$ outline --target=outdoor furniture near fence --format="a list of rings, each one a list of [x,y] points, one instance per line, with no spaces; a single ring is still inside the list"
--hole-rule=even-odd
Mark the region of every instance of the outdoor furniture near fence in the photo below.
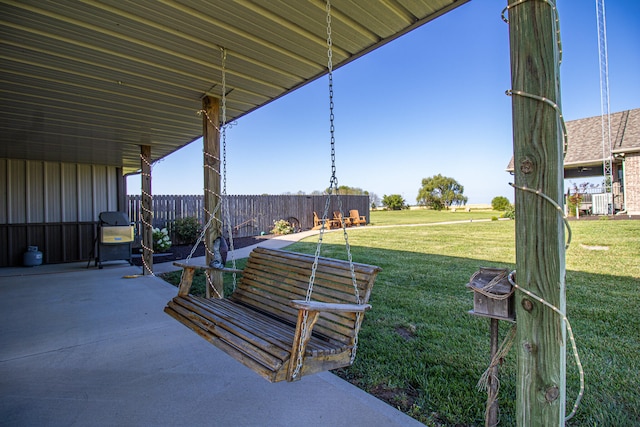
[[[352,225],[356,225],[357,226],[362,225],[367,225],[366,216],[362,216],[360,215],[358,210],[354,209],[353,208],[350,212],[349,219]]]
[[[298,220],[296,224],[291,224],[297,230],[319,229],[319,219],[314,221],[313,211],[319,212],[321,217],[327,200],[324,195],[228,195],[227,199],[228,205],[224,204],[221,208],[221,218],[228,218],[233,228],[234,237],[258,236],[263,232],[268,233],[273,227],[273,222],[282,219],[289,221],[293,218]],[[154,195],[152,208],[153,214],[152,227],[167,228],[172,234],[176,219],[191,217],[196,218],[201,224],[205,224],[203,195]],[[128,195],[127,200],[130,221],[136,225],[136,239],[139,240],[144,226],[140,221],[142,199],[140,195]],[[358,209],[362,212],[368,214],[370,202],[367,195],[341,195],[340,198],[345,206]],[[338,209],[337,200],[331,200],[329,212]],[[340,226],[327,221],[326,228],[336,228]]]
[[[337,223],[339,227],[343,227],[343,225],[346,225],[347,227],[352,225],[351,219],[348,217],[344,217],[341,211],[334,211],[333,214],[333,218],[335,222],[336,223]]]
[[[184,269],[177,296],[170,301],[165,309],[167,313],[219,348],[271,382],[299,380],[302,376],[350,365],[357,343],[357,334],[365,311],[372,307],[367,304],[379,267],[353,263],[360,303],[356,304],[350,262],[319,257],[313,287],[313,301],[305,301],[315,256],[258,247],[252,251],[233,294],[227,299],[206,299],[189,294],[195,270],[209,270],[213,267],[191,265],[177,262],[173,264]]]
[[[325,227],[326,229],[337,228],[341,227],[341,223],[335,219],[331,219],[327,218],[325,221]],[[313,220],[314,224],[313,229],[316,230],[320,229],[322,226],[322,217],[321,219],[315,211],[314,210],[313,215],[314,219]]]

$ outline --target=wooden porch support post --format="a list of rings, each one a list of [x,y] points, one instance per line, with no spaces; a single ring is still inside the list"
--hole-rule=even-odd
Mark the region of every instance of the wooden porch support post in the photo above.
[[[148,145],[141,145],[141,200],[142,244],[143,252],[142,256],[143,264],[143,275],[153,274],[153,220],[151,178],[151,147]]]
[[[509,0],[509,24],[512,82],[512,105],[516,186],[540,191],[562,207],[563,201],[563,140],[558,111],[546,102],[527,96],[532,95],[546,98],[560,106],[559,53],[555,6],[555,0],[547,2],[531,1],[520,3],[516,0]],[[516,294],[516,314],[518,329],[515,346],[518,359],[517,384],[517,425],[522,426],[564,426],[566,393],[565,384],[565,326],[559,314],[518,290]],[[554,205],[533,192],[515,188],[516,221],[516,282],[520,286],[565,312],[565,232],[562,217]]]
[[[219,117],[220,100],[206,95],[203,99],[203,132],[204,160],[204,195],[205,223],[209,223],[210,215],[215,214],[216,217],[207,228],[205,236],[206,260],[207,266],[212,261],[213,242],[221,233],[221,209],[215,210],[220,202],[221,184],[221,175]],[[223,296],[223,286],[222,273],[218,271],[207,270],[214,291],[207,286],[206,293],[207,298]]]

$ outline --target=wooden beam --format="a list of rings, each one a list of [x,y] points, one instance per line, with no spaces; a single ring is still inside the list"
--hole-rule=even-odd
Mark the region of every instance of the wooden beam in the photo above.
[[[208,266],[212,259],[212,250],[214,240],[221,235],[221,211],[220,207],[221,181],[220,141],[219,122],[220,103],[218,98],[206,96],[203,99],[203,114],[204,192],[205,223],[210,224],[206,231],[204,242],[206,250],[206,262]],[[207,298],[223,296],[223,272],[208,269],[207,273],[213,288],[207,286],[206,293]],[[212,213],[217,218],[209,223]]]
[[[511,57],[513,133],[514,137],[516,229],[516,281],[518,286],[528,290],[565,312],[565,244],[564,223],[556,207],[539,195],[525,189],[538,190],[559,205],[563,204],[563,141],[558,111],[548,102],[535,97],[543,97],[560,106],[559,55],[555,0],[546,2],[509,0],[509,26]],[[564,323],[559,315],[536,300],[519,291],[516,295],[516,314],[518,329],[516,344],[518,360],[517,385],[517,422],[519,426],[564,426],[565,408],[565,352],[566,348]]]
[[[153,274],[153,217],[151,177],[151,146],[147,145],[141,145],[141,203],[142,241],[143,255],[142,253],[143,267],[143,275]]]

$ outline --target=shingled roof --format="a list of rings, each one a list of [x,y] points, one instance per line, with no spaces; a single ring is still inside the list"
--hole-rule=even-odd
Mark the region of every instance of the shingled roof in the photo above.
[[[566,126],[568,135],[568,146],[564,164],[568,168],[597,164],[603,162],[602,135],[602,122],[601,115],[567,122]],[[640,108],[610,114],[612,149],[612,153],[635,152],[640,151]],[[513,156],[506,170],[513,171]]]

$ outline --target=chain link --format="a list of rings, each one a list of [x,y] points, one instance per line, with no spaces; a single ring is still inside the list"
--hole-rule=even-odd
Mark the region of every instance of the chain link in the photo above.
[[[338,204],[345,242],[356,303],[362,304],[360,297],[346,227],[346,221],[342,218],[344,217],[342,201],[339,194],[339,187],[336,172],[336,156],[335,145],[334,104],[332,47],[331,12],[330,0],[327,0],[326,5],[327,60],[329,95],[330,142],[331,150],[331,177],[322,217],[320,230],[306,296],[305,301],[310,302],[312,294],[325,230],[329,215],[331,196],[335,194],[337,196]],[[301,336],[298,346],[296,365],[293,374],[293,379],[298,376],[303,365],[303,356],[304,344],[309,334],[308,321],[308,311],[304,311],[301,328]],[[358,343],[358,334],[361,323],[361,313],[356,313],[355,324],[355,335],[353,339],[350,363],[354,362],[356,355]]]
[[[223,186],[222,195],[224,215],[224,221],[227,226],[227,233],[229,237],[229,254],[231,255],[232,267],[235,271],[236,265],[234,251],[233,232],[231,222],[228,197],[227,192],[227,149],[226,132],[228,127],[227,120],[227,104],[226,65],[227,51],[223,47],[221,50],[222,72],[222,96],[221,100],[222,104],[222,113],[221,126],[222,130],[221,134],[222,138],[223,164],[222,168],[223,172]],[[234,271],[232,275],[233,279],[233,290],[235,291],[237,283],[237,275]],[[224,237],[221,232],[221,238],[225,238]]]
[[[233,265],[235,270],[235,259],[233,255],[233,244],[232,229],[230,223],[230,215],[228,207],[227,190],[227,162],[226,131],[227,127],[226,104],[226,64],[227,50],[221,47],[222,77],[221,110],[220,126],[213,122],[205,110],[198,111],[199,114],[204,114],[209,123],[221,134],[222,146],[222,170],[218,170],[210,166],[209,162],[205,162],[205,167],[208,167],[214,171],[222,182],[222,190],[221,194],[216,194],[211,192],[213,196],[217,196],[218,200],[213,212],[209,212],[205,207],[205,211],[208,215],[208,219],[185,261],[189,263],[198,246],[203,240],[207,231],[213,222],[217,220],[220,224],[216,227],[219,229],[222,224],[215,216],[221,208],[224,212],[225,217],[224,221],[227,225],[230,242],[230,248]],[[213,289],[219,299],[223,297],[214,286],[209,275],[205,273],[208,288]],[[205,241],[205,251],[210,255],[214,255]],[[233,275],[233,288],[235,291],[236,283],[236,272]],[[209,156],[217,161],[221,160],[205,152],[205,156]],[[224,238],[221,231],[219,237]]]

